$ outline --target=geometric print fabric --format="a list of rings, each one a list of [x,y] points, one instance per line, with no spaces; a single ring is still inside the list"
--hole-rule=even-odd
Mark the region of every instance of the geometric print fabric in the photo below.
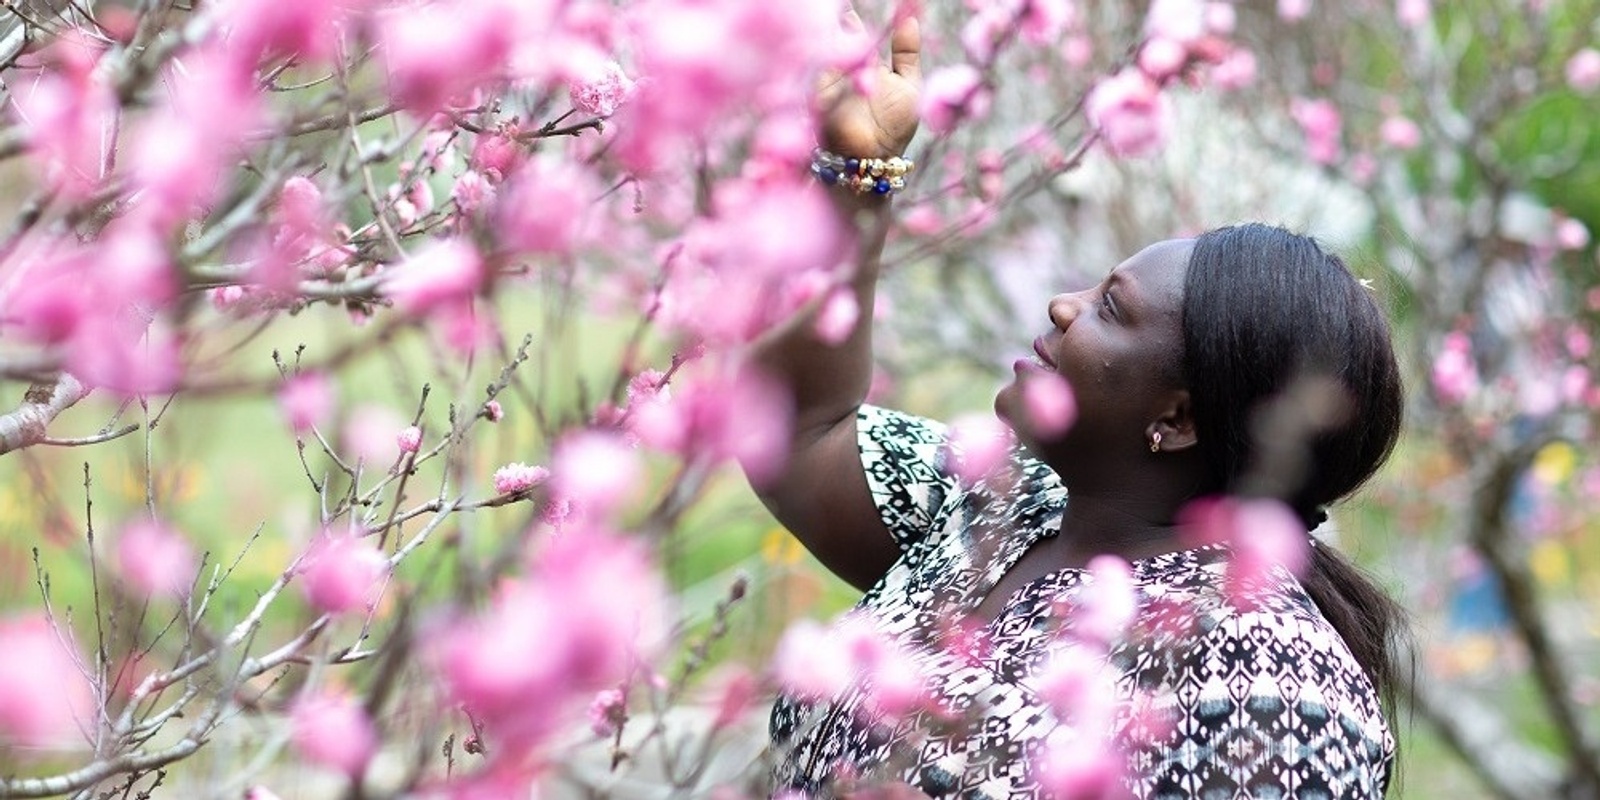
[[[1008,479],[963,487],[944,468],[950,450],[942,425],[899,412],[866,405],[856,419],[863,469],[880,512],[902,555],[857,606],[879,631],[912,652],[941,709],[889,720],[874,712],[870,687],[860,681],[840,696],[824,699],[778,698],[771,718],[776,790],[828,797],[859,781],[903,781],[936,798],[1049,798],[1038,768],[1048,738],[1079,721],[1060,717],[1038,693],[1051,654],[1074,635],[1071,611],[1093,584],[1085,571],[1065,568],[1018,589],[993,620],[974,630],[959,624],[1031,545],[1056,534],[1067,497],[1053,471],[1018,448]],[[1394,742],[1372,684],[1293,575],[1281,570],[1250,591],[1246,608],[1224,589],[1228,552],[1215,545],[1132,562],[1139,611],[1129,632],[1108,648],[1104,663],[1114,677],[1115,712],[1107,729],[1083,732],[1109,740],[1124,757],[1121,789],[1138,798],[1366,798],[1383,796],[1393,764]]]

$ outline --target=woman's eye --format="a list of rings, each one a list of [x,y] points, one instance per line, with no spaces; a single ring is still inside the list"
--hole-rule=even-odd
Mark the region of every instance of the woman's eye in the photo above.
[[[1104,310],[1114,316],[1115,316],[1115,308],[1111,296],[1108,291],[1102,294],[1101,305]]]

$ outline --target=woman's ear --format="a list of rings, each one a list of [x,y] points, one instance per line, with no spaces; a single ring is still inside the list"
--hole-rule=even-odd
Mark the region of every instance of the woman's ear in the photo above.
[[[1180,452],[1194,447],[1198,442],[1198,438],[1189,393],[1185,390],[1176,390],[1171,396],[1168,404],[1154,421],[1146,428],[1146,440],[1152,442],[1152,450],[1159,452]]]

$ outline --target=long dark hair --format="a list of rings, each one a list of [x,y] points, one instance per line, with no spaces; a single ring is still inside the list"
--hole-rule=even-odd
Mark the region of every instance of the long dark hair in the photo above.
[[[1183,306],[1184,376],[1208,473],[1207,491],[1276,496],[1286,501],[1313,528],[1325,518],[1323,507],[1356,491],[1389,456],[1399,436],[1403,403],[1401,379],[1384,313],[1338,257],[1325,252],[1314,240],[1277,227],[1251,224],[1214,230],[1198,237],[1188,265]],[[1399,670],[1393,648],[1405,625],[1402,609],[1355,565],[1330,547],[1318,543],[1302,585],[1339,634],[1392,712]]]

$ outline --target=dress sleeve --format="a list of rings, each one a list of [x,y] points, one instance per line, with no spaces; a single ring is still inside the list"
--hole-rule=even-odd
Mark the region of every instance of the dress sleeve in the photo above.
[[[905,550],[925,538],[931,530],[944,503],[957,489],[957,483],[944,467],[948,449],[946,431],[942,424],[917,416],[875,406],[863,405],[857,417],[858,443],[863,470],[874,502],[884,523],[901,549]]]
[[[1155,798],[1255,797],[1260,798],[1381,798],[1386,790],[1394,758],[1394,742],[1374,690],[1334,630],[1324,621],[1290,613],[1255,611],[1227,615],[1180,659],[1170,685],[1149,701],[1139,732],[1128,741],[1134,795]]]

